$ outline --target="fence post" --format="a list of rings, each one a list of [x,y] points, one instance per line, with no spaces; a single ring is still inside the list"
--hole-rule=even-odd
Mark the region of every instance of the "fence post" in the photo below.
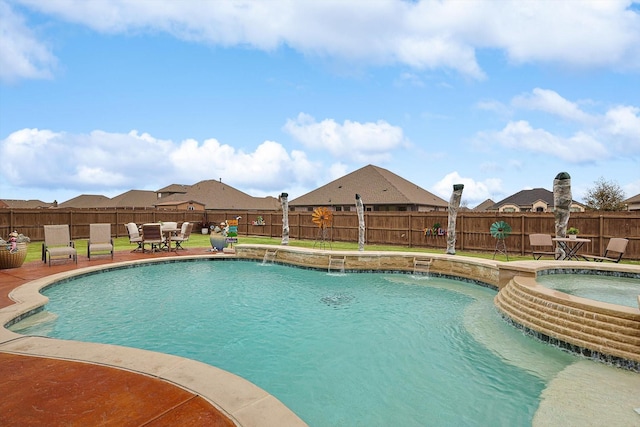
[[[603,215],[599,215],[599,228],[598,235],[599,233],[598,246],[599,246],[597,255],[599,256],[603,254],[604,250],[604,243],[603,245],[604,238],[604,220]]]
[[[521,255],[523,256],[525,253],[525,215],[521,213],[521,230],[520,234],[521,242]]]
[[[465,234],[464,227],[465,222],[464,219],[464,215],[461,215],[459,219],[460,223],[460,250],[463,251],[464,249]]]

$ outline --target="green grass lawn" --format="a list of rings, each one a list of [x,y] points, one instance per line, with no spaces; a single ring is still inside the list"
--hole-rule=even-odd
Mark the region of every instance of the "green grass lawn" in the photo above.
[[[379,245],[365,245],[365,251],[405,251],[444,254],[444,249],[409,248],[401,246]],[[181,245],[186,248],[211,248],[209,239],[209,235],[204,235],[197,233],[193,233],[188,241]],[[282,242],[280,238],[275,238],[251,236],[239,236],[239,244],[261,244],[278,245]],[[41,259],[41,254],[42,242],[31,242],[28,246],[27,256],[25,261],[27,262]],[[130,251],[136,247],[130,243],[128,237],[121,237],[114,239],[115,251]],[[358,246],[357,242],[331,242],[331,249],[336,250],[358,250]],[[489,259],[493,259],[493,253],[489,253],[456,251],[457,255]],[[315,241],[311,240],[294,240],[290,239],[289,246],[298,247],[313,248]],[[87,250],[87,239],[78,239],[74,241],[79,255],[86,256]],[[509,254],[509,261],[524,260],[532,260],[531,255],[526,256],[514,255]],[[504,255],[497,255],[495,259],[502,261],[508,261]]]
[[[365,245],[365,251],[405,251],[441,254],[445,253],[444,249],[412,248],[402,246],[380,245]],[[209,239],[209,235],[204,235],[197,233],[193,233],[188,241],[181,245],[186,248],[212,248]],[[281,242],[281,238],[275,238],[255,236],[239,236],[239,244],[260,244],[279,245]],[[31,242],[28,246],[27,256],[25,262],[27,262],[41,259],[41,252],[42,242]],[[130,251],[136,247],[130,243],[128,237],[121,237],[114,239],[115,251]],[[357,242],[331,242],[331,249],[336,250],[358,250],[358,246]],[[478,252],[456,251],[456,255],[488,259],[493,259],[494,255],[493,252]],[[313,248],[316,242],[312,240],[296,240],[290,239],[289,246],[298,247]],[[86,256],[88,239],[79,239],[75,241],[76,248],[80,256]],[[530,254],[524,256],[517,254],[509,254],[509,261],[528,260],[533,260]],[[640,261],[636,261],[622,260],[621,263],[637,265],[640,265]],[[501,261],[508,261],[505,255],[497,254],[495,259]]]

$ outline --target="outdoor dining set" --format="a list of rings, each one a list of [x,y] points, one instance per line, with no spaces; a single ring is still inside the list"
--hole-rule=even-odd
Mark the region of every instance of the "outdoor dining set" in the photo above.
[[[185,221],[179,228],[177,222],[147,223],[140,226],[134,223],[125,224],[129,237],[129,242],[136,245],[134,251],[145,252],[174,251],[184,249],[183,244],[189,239],[193,224]],[[74,243],[71,239],[69,225],[63,224],[61,225],[44,225],[44,242],[42,246],[42,261],[51,265],[52,259],[70,259],[77,264],[77,250]],[[113,260],[114,246],[110,223],[89,224],[89,236],[87,248],[87,256],[90,260],[92,255],[110,255]]]
[[[608,243],[604,253],[602,256],[589,255],[580,253],[584,245],[590,243],[592,239],[584,238],[579,238],[575,236],[565,237],[553,237],[547,234],[531,234],[529,237],[532,255],[537,260],[545,256],[552,257],[559,260],[575,260],[594,261],[598,262],[607,261],[618,263],[624,254],[629,240],[625,238],[611,238]]]
[[[140,226],[134,223],[130,223],[126,224],[130,243],[138,245],[133,251],[148,252],[155,252],[164,250],[169,251],[173,250],[184,249],[182,244],[189,239],[193,227],[193,223],[184,222],[179,229],[177,222],[164,222],[160,223],[147,223]],[[172,242],[176,244],[172,250]],[[144,248],[149,244],[149,249]]]

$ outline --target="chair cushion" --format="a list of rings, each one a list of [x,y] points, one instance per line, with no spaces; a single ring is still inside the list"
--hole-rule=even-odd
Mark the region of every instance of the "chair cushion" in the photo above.
[[[89,245],[89,249],[91,252],[96,251],[110,251],[114,248],[111,244],[107,243],[96,243],[98,244],[93,244]]]
[[[75,248],[68,246],[64,246],[66,247],[48,247],[47,249],[48,253],[49,251],[50,257],[76,255],[76,252],[77,253]]]

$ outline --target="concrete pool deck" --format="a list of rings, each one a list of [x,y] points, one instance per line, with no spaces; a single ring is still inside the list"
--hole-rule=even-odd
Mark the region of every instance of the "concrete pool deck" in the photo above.
[[[234,375],[211,366],[179,357],[129,348],[37,337],[24,337],[0,327],[0,393],[8,398],[0,400],[0,425],[143,425],[187,425],[292,426],[305,425],[303,421],[266,392]],[[587,265],[582,263],[528,261],[504,263],[495,261],[432,254],[320,251],[286,247],[276,256],[276,260],[295,265],[325,268],[331,256],[344,256],[347,269],[361,265],[372,271],[411,270],[415,256],[434,259],[432,268],[442,274],[471,279],[499,289],[504,288],[515,277],[533,277],[541,267],[554,268]],[[116,263],[137,263],[150,260],[225,257],[212,254],[204,248],[191,248],[184,252],[167,254],[161,253],[151,255],[116,251],[114,262],[109,258],[97,258],[91,261],[81,256],[77,264],[63,263],[49,267],[39,261],[28,263],[17,269],[0,270],[0,322],[25,312],[25,306],[19,307],[8,295],[18,301],[27,300],[35,308],[43,302],[33,297],[45,282],[49,282]],[[267,248],[260,245],[237,245],[238,258],[262,259]],[[618,265],[605,265],[605,269],[618,269]],[[640,271],[640,267],[632,266],[630,271]],[[639,406],[633,401],[626,408]],[[631,389],[637,384],[634,377]]]
[[[206,364],[175,356],[123,347],[18,335],[0,327],[0,417],[0,426],[46,425],[50,426],[127,425],[169,426],[182,425],[213,426],[306,426],[303,421],[271,395],[244,379]],[[71,262],[57,263],[49,267],[40,261],[26,263],[20,268],[0,270],[0,319],[4,324],[19,305],[12,298],[21,302],[24,294],[42,286],[41,281],[67,277],[78,272],[102,268],[113,263],[146,261],[199,255],[206,258],[226,256],[212,254],[204,248],[192,248],[180,253],[143,254],[117,251],[113,261],[107,257],[95,257],[90,261],[85,257],[79,257],[77,265]],[[43,302],[30,301],[29,305]]]

